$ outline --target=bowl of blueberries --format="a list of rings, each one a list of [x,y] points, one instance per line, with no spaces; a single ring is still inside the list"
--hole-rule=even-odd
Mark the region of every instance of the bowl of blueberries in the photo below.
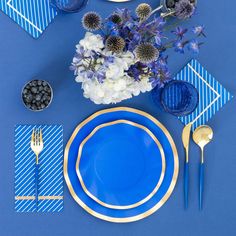
[[[35,79],[33,80],[28,82],[24,87],[22,91],[22,99],[24,104],[29,110],[34,111],[41,111],[47,108],[51,104],[53,97],[53,93],[52,88],[48,82],[44,80],[41,80]]]

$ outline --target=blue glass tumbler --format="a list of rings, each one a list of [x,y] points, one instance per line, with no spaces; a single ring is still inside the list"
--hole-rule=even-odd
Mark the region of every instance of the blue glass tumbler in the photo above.
[[[54,7],[59,11],[69,13],[75,13],[81,10],[87,5],[88,1],[89,0],[50,0],[50,4]]]
[[[199,101],[199,95],[197,89],[191,84],[190,83],[178,80],[172,80],[172,81],[165,85],[163,89],[160,94],[160,100],[161,104],[165,111],[173,115],[178,116],[186,116],[190,114],[195,110],[198,105]]]

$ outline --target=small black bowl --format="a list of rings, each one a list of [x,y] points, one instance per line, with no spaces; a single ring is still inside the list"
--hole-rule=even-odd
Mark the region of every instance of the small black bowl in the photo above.
[[[23,103],[29,110],[37,112],[37,111],[41,111],[47,108],[51,104],[53,97],[53,92],[52,88],[48,82],[44,80],[41,80],[35,79],[30,81],[23,87],[22,92],[22,97]]]

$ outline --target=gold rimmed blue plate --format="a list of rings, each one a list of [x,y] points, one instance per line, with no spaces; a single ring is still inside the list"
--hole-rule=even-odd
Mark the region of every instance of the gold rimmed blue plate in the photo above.
[[[106,207],[114,209],[128,209],[136,207],[148,201],[158,190],[163,180],[165,171],[165,159],[164,152],[160,143],[153,133],[146,127],[137,123],[127,120],[117,120],[102,124],[94,128],[93,130],[80,144],[76,166],[77,175],[83,189],[93,200]]]
[[[176,147],[171,136],[167,130],[157,119],[145,112],[136,109],[125,107],[117,107],[96,112],[77,126],[68,142],[65,150],[64,163],[64,174],[67,185],[72,196],[77,203],[85,210],[92,215],[99,218],[107,221],[120,223],[136,221],[144,218],[156,212],[168,200],[172,193],[176,183],[179,169],[179,162]],[[98,126],[105,123],[116,121],[117,120],[128,120],[144,126],[152,132],[160,143],[163,149],[165,157],[166,167],[164,178],[161,185],[155,194],[146,202],[134,208],[126,209],[112,209],[104,206],[93,200],[84,190],[78,178],[76,171],[76,164],[78,157],[79,148],[84,139]]]

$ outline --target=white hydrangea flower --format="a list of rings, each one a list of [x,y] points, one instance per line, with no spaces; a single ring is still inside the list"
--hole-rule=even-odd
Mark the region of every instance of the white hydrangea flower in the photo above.
[[[86,32],[84,39],[80,40],[79,45],[81,46],[86,50],[84,51],[88,50],[93,51],[91,50],[98,52],[100,52],[104,47],[103,39],[101,35],[97,34],[96,35],[90,32]]]
[[[147,78],[140,81],[141,82],[136,82],[131,78],[127,76],[114,80],[105,79],[104,83],[99,83],[95,80],[85,80],[82,84],[82,88],[84,91],[84,95],[85,97],[90,99],[96,104],[104,104],[117,103],[122,101],[123,100],[131,98],[132,96],[136,96],[140,94],[142,92],[146,92],[151,90],[152,88],[151,83],[149,83]]]

